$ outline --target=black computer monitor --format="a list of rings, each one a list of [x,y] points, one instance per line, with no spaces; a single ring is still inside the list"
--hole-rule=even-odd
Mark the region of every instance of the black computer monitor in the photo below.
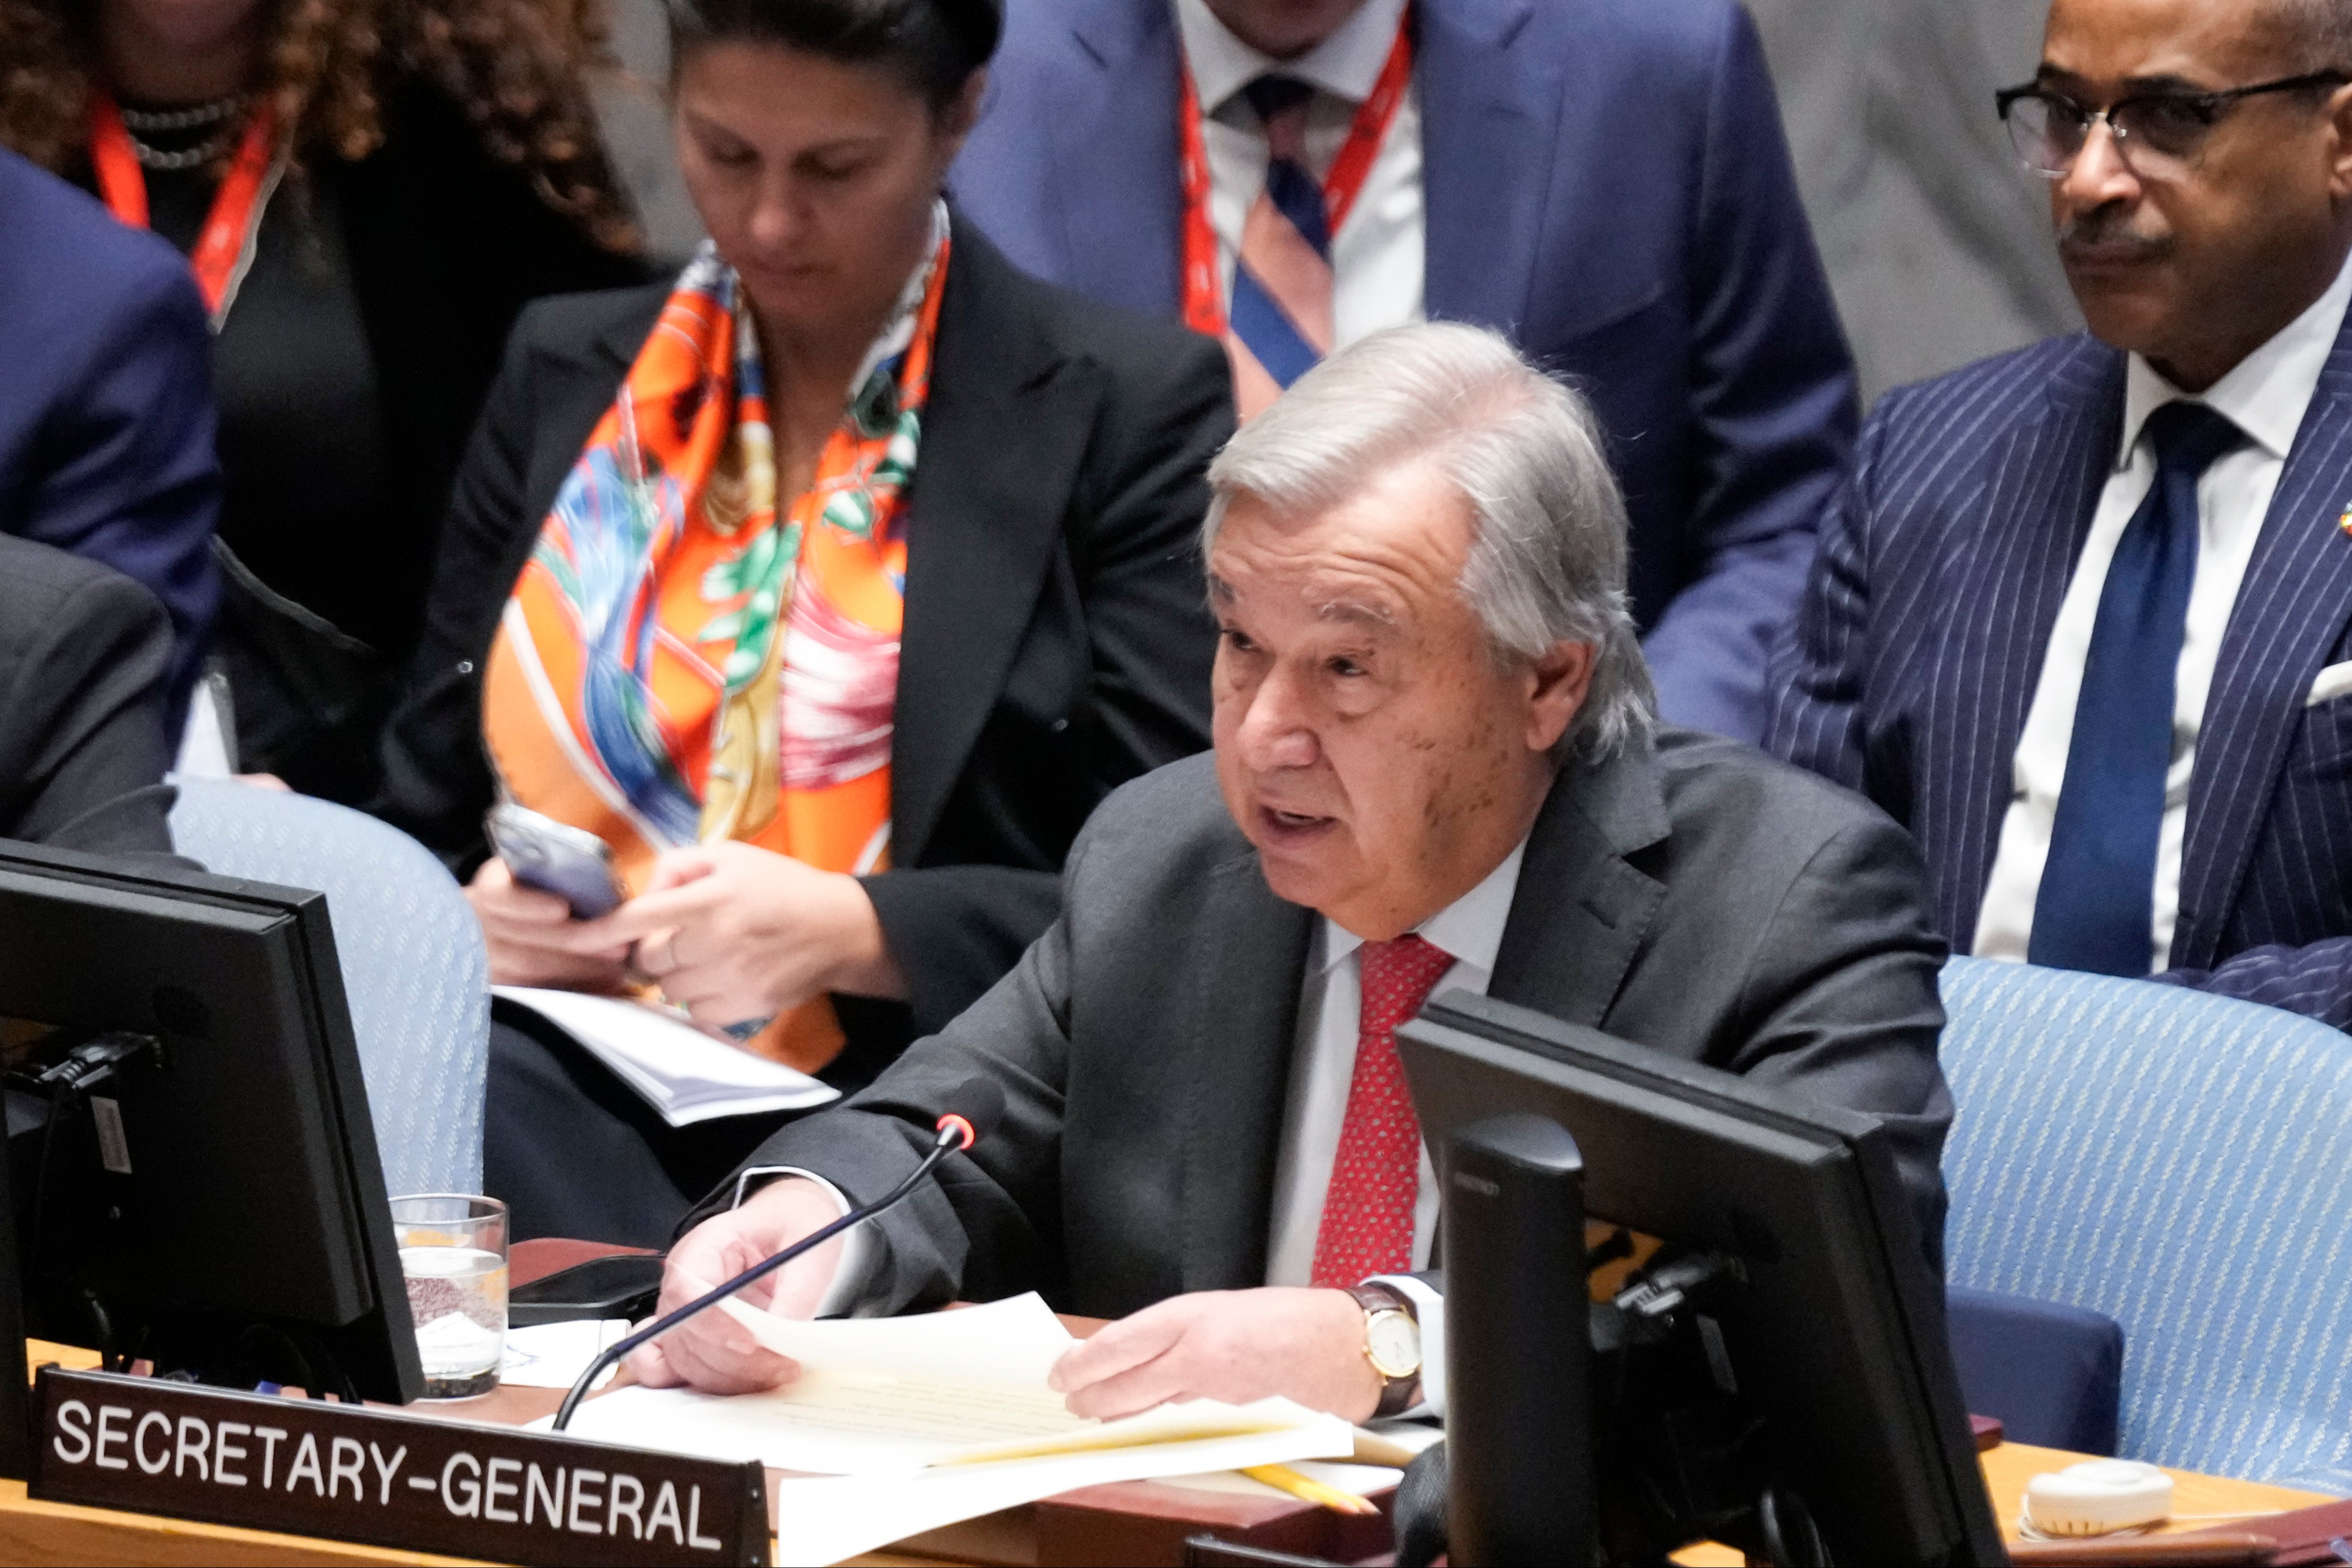
[[[363,1081],[323,895],[180,869],[0,841],[0,1046],[5,1046],[16,1263],[28,1332],[225,1384],[269,1380],[404,1404],[421,1396],[424,1382]],[[107,1063],[103,1082],[76,1092],[60,1085],[84,1070],[48,1071],[75,1050]]]
[[[1706,1297],[1708,1354],[1729,1360],[1717,1380],[1758,1436],[1749,1452],[1803,1500],[1839,1563],[1934,1565],[2005,1561],[1948,1346],[1939,1278],[1876,1121],[1491,999],[1453,992],[1399,1031],[1399,1048],[1429,1146],[1442,1152],[1449,1135],[1493,1116],[1533,1113],[1567,1130],[1581,1153],[1585,1213],[1692,1255],[1711,1254],[1727,1261]],[[1624,1440],[1596,1422],[1595,1445]],[[1616,1484],[1630,1485],[1621,1453]]]

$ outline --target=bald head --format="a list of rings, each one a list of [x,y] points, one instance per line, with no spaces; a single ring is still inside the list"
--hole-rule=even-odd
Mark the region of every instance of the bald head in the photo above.
[[[2141,353],[2179,388],[2201,392],[2321,297],[2352,247],[2352,89],[2323,81],[2297,90],[2225,99],[2168,153],[2154,134],[2136,141],[2095,125],[2050,189],[2062,259],[2091,331],[2110,345]],[[2037,88],[2085,111],[2134,97],[2213,94],[2351,65],[2335,47],[2352,20],[2352,0],[2052,0]]]
[[[2352,70],[2352,0],[2259,0],[2271,13],[2290,69],[2299,72],[2341,69]]]

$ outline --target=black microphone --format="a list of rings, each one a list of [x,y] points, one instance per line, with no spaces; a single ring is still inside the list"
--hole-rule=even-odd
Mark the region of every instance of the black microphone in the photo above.
[[[552,1430],[564,1431],[586,1392],[604,1371],[631,1353],[840,1233],[887,1209],[907,1197],[950,1154],[969,1150],[1000,1121],[1006,1104],[1003,1090],[993,1079],[971,1077],[944,1097],[953,1107],[937,1118],[935,1142],[916,1168],[878,1201],[853,1209],[829,1224],[616,1343],[595,1357],[571,1387],[552,1421]]]

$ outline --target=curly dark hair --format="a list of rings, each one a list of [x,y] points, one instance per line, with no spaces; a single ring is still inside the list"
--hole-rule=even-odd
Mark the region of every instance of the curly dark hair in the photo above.
[[[586,89],[587,72],[608,60],[600,0],[263,0],[267,45],[256,90],[271,96],[282,124],[295,125],[297,156],[362,159],[383,142],[382,102],[394,80],[412,77],[430,83],[463,110],[493,157],[525,172],[542,201],[571,217],[608,250],[633,252],[641,239],[603,147]],[[0,0],[0,141],[38,164],[65,172],[85,154],[89,96],[99,68],[95,0]]]

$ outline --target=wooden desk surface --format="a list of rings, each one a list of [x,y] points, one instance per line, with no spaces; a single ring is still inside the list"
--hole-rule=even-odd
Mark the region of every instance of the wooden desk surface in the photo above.
[[[306,1537],[195,1523],[153,1516],[32,1500],[23,1482],[0,1480],[0,1563],[30,1565],[121,1564],[142,1568],[187,1568],[215,1564],[229,1568],[290,1568],[298,1563],[362,1568],[463,1563],[461,1560]],[[2182,1515],[2291,1510],[2333,1500],[2325,1495],[2176,1470],[2176,1506]],[[2006,1442],[1981,1456],[1990,1496],[2007,1538],[2013,1539],[2025,1484],[2032,1476],[2062,1468],[2084,1456]],[[520,1423],[554,1411],[561,1392],[515,1387],[463,1406],[464,1418]],[[97,1365],[91,1353],[36,1343],[28,1348],[32,1362],[54,1361],[78,1369]],[[1738,1564],[1738,1553],[1704,1545],[1676,1555],[1685,1564]],[[884,1552],[854,1560],[862,1564],[933,1564],[941,1559]],[[2167,1526],[2168,1531],[2210,1528],[2211,1521]]]
[[[2175,1509],[2181,1515],[2279,1512],[2336,1500],[2327,1495],[2168,1469],[2176,1482]],[[2016,1541],[2025,1487],[2032,1477],[2061,1469],[2087,1457],[2081,1454],[2005,1441],[1980,1455],[1989,1491],[2005,1540]],[[1676,1553],[1674,1561],[1696,1568],[1737,1568],[1744,1561],[1738,1552],[1706,1544]],[[2154,1533],[2180,1533],[2234,1525],[2236,1520],[2192,1519],[2166,1524]],[[2260,1529],[2251,1518],[2247,1527]]]

